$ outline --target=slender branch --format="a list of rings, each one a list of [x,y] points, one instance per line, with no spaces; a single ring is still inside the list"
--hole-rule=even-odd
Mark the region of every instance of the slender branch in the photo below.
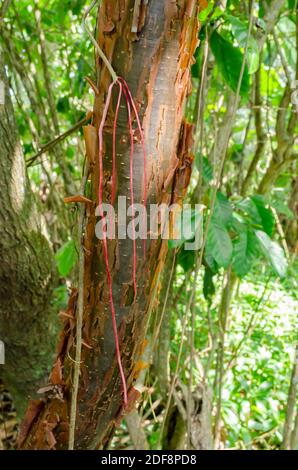
[[[83,17],[83,21],[82,23],[85,30],[96,50],[104,63],[109,71],[110,74],[113,82],[117,81],[118,77],[111,64],[90,31],[87,25],[86,20],[91,11],[94,7],[100,0],[93,0],[92,4],[90,6],[86,11]]]
[[[282,49],[277,35],[274,29],[273,29],[272,33],[273,35],[275,44],[284,70],[288,82],[290,85],[292,81],[291,76],[287,62]]]
[[[1,24],[6,14],[11,2],[11,0],[4,0],[1,8],[0,15],[0,24]]]
[[[28,58],[28,62],[31,64],[34,63],[30,50],[29,44],[27,39],[24,33],[24,28],[17,8],[14,1],[12,1],[12,8],[15,16],[19,31],[21,35],[22,39],[22,46],[26,52]],[[46,119],[49,127],[50,127],[50,121],[46,112],[44,103],[44,99],[42,96],[41,88],[38,79],[37,72],[35,66],[31,72],[36,90],[37,97]]]
[[[230,360],[229,360],[224,372],[224,376],[228,372],[235,359],[236,359],[243,344],[244,344],[248,337],[253,327],[253,324],[259,311],[261,305],[265,297],[271,278],[271,276],[269,276],[265,284],[264,288],[258,301],[256,307],[252,313],[247,326],[242,337],[238,343],[232,351],[231,354]]]
[[[256,39],[258,44],[259,50],[263,50],[262,49],[267,38],[268,34],[270,34],[276,23],[279,16],[281,10],[285,4],[285,0],[273,0],[270,4],[270,6],[264,2],[262,2],[265,10],[265,14],[263,19],[266,25],[266,31],[258,31]]]
[[[77,131],[79,129],[90,120],[92,116],[92,112],[88,112],[86,116],[65,132],[52,140],[43,146],[41,148],[34,156],[30,157],[27,161],[27,167],[30,167],[40,156],[54,148],[56,145],[64,140],[70,135]]]
[[[72,393],[70,418],[69,433],[69,450],[73,450],[75,441],[75,428],[77,409],[77,400],[79,385],[79,379],[81,359],[82,339],[83,314],[84,312],[84,262],[85,258],[82,238],[83,236],[83,230],[85,214],[85,205],[81,203],[79,218],[78,231],[79,253],[79,268],[78,291],[78,302],[76,328],[76,346]],[[81,187],[82,194],[84,194],[89,172],[89,167],[87,163]]]
[[[22,83],[29,100],[36,119],[37,125],[37,129],[40,134],[43,129],[47,129],[47,124],[43,113],[39,103],[36,98],[35,88],[31,80],[30,74],[25,72],[26,70],[19,59],[19,54],[12,39],[9,34],[5,27],[1,27],[1,36],[11,65],[18,75]]]
[[[41,26],[41,12],[38,8],[38,0],[35,0],[34,13],[36,28],[40,46],[40,54],[43,73],[44,78],[44,82],[45,88],[47,92],[47,98],[49,105],[51,115],[54,129],[56,134],[60,133],[55,101],[54,92],[53,94],[51,76],[48,64],[49,64],[49,60],[47,56],[46,46],[44,33]]]
[[[295,130],[298,118],[298,113],[295,105],[292,106],[292,111],[290,117],[288,118],[287,108],[289,107],[291,99],[291,85],[288,83],[285,89],[280,105],[280,109],[278,110],[276,126],[276,136],[278,145],[273,154],[266,172],[263,177],[259,185],[258,190],[260,194],[266,193],[279,175],[289,164],[293,159],[293,146],[295,142]],[[298,4],[296,10],[296,78],[298,81]]]
[[[255,125],[257,140],[257,144],[254,156],[250,164],[245,178],[242,184],[241,195],[244,196],[249,188],[254,174],[257,166],[264,153],[266,146],[267,139],[263,127],[262,111],[261,110],[262,106],[261,85],[261,68],[260,66],[255,75],[254,92],[254,115]]]
[[[217,393],[216,412],[214,428],[215,449],[218,445],[220,440],[220,424],[221,416],[222,394],[222,389],[224,373],[225,344],[226,332],[228,319],[233,292],[237,278],[231,271],[230,267],[226,274],[225,284],[223,289],[221,302],[219,312],[219,336],[217,356],[217,363],[216,367],[217,373],[216,389]]]

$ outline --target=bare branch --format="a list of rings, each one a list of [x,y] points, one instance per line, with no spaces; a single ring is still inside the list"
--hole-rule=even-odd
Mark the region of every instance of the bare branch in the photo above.
[[[30,167],[40,156],[54,148],[57,144],[63,141],[70,135],[77,131],[79,129],[91,119],[92,115],[93,114],[89,112],[86,116],[65,132],[57,137],[46,144],[33,156],[27,160],[27,167]]]

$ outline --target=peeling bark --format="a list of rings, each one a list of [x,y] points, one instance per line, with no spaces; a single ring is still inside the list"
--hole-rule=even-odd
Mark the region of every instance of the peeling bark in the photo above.
[[[99,43],[114,67],[118,75],[124,77],[129,85],[139,112],[145,136],[148,159],[147,171],[148,179],[148,203],[167,203],[181,201],[185,194],[190,177],[192,158],[187,147],[191,140],[191,126],[182,123],[183,106],[190,87],[190,69],[198,35],[198,2],[194,0],[167,1],[153,0],[142,4],[137,13],[133,8],[138,2],[119,0],[114,2],[103,1],[98,18]],[[125,412],[122,405],[123,398],[116,357],[109,302],[109,293],[102,244],[95,236],[95,209],[97,200],[98,176],[98,156],[97,133],[91,127],[85,134],[93,134],[93,145],[89,137],[87,144],[91,161],[91,179],[93,206],[88,209],[84,240],[85,256],[83,346],[76,432],[76,448],[81,449],[101,448],[107,445],[116,424],[120,422]],[[137,240],[137,274],[138,292],[137,299],[133,303],[133,284],[132,280],[133,248],[132,240],[116,240],[108,242],[109,255],[122,361],[129,391],[129,403],[133,404],[138,395],[133,387],[140,370],[140,360],[145,343],[145,335],[151,308],[167,250],[167,243],[156,240],[147,241],[146,260],[142,256],[143,244],[141,240]],[[71,381],[73,366],[75,331],[74,327],[76,303],[72,298],[57,357],[63,375],[55,385],[50,378],[50,384],[54,386],[39,403],[39,408],[22,432],[20,447],[26,449],[62,449],[67,447],[68,431],[68,418],[71,396]],[[129,136],[126,110],[121,108],[118,122],[117,141],[117,194],[129,198]],[[97,58],[97,86],[99,93],[95,98],[93,126],[98,130],[106,94],[110,79],[108,72]],[[111,109],[105,127],[104,200],[109,202],[111,195],[111,158],[113,113]],[[134,178],[135,202],[142,203],[143,187],[143,155],[139,134],[135,129]],[[169,182],[169,171],[174,168],[172,178]],[[165,181],[169,189],[165,190]]]

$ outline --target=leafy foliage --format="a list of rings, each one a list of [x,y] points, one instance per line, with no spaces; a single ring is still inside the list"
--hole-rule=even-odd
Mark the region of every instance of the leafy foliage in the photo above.
[[[231,89],[236,92],[238,85],[241,70],[243,61],[243,53],[231,43],[215,31],[212,35],[210,41],[211,48],[220,72],[223,78]],[[245,65],[240,90],[241,96],[247,96],[249,91],[249,74],[247,65]]]
[[[70,240],[61,247],[57,252],[55,256],[57,264],[58,270],[61,276],[65,277],[68,276],[71,271],[76,263],[77,259],[77,253],[75,243],[73,240]]]
[[[233,244],[233,262],[232,264],[234,272],[241,278],[245,276],[251,269],[253,264],[253,261],[258,254],[257,246],[256,241],[256,237],[253,231],[252,231],[245,226],[244,230],[239,233]]]
[[[268,259],[277,275],[283,278],[286,274],[287,270],[287,261],[285,257],[284,253],[282,249],[276,242],[272,241],[266,233],[260,230],[256,231],[256,235],[259,241],[261,249],[267,259]]]
[[[232,258],[233,249],[232,242],[229,235],[228,230],[223,226],[213,220],[210,224],[207,241],[206,249],[212,256],[220,268],[221,267],[228,267]]]

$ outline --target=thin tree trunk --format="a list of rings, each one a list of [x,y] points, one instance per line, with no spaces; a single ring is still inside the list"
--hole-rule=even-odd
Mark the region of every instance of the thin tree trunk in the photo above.
[[[129,85],[140,113],[141,122],[144,130],[148,157],[148,203],[163,203],[179,202],[183,198],[189,181],[192,157],[188,152],[188,145],[191,141],[191,126],[182,123],[183,105],[190,86],[190,66],[197,43],[198,23],[198,5],[196,0],[182,0],[173,2],[154,0],[142,4],[137,17],[137,33],[131,31],[135,1],[103,2],[98,17],[99,44],[114,65],[118,75],[123,76]],[[98,174],[98,164],[96,156],[91,173],[92,197],[95,203],[89,210],[84,238],[85,258],[83,340],[82,357],[75,446],[81,449],[94,449],[107,445],[116,423],[120,421],[124,412],[122,390],[116,358],[109,301],[109,291],[103,255],[102,244],[94,235],[96,219],[94,213],[97,200]],[[147,242],[147,255],[145,261],[142,255],[142,241],[137,243],[137,268],[136,275],[138,287],[137,300],[133,301],[132,269],[133,261],[133,248],[131,240],[114,240],[109,243],[109,261],[113,283],[114,304],[116,308],[121,354],[127,384],[130,406],[135,401],[137,394],[133,386],[140,370],[139,366],[151,307],[167,249],[167,241],[151,240]],[[68,427],[73,361],[68,357],[74,357],[73,347],[75,336],[72,319],[65,327],[58,353],[58,357],[51,379],[54,386],[55,371],[62,370],[63,376],[59,381],[59,397],[49,393],[39,402],[31,403],[20,437],[21,448],[31,449],[66,448],[68,439]],[[129,197],[129,137],[126,111],[120,110],[117,152],[118,195]],[[143,195],[143,157],[141,145],[136,140],[135,144],[133,181],[135,202],[141,202]],[[106,91],[111,79],[106,69],[102,69],[97,87],[101,91],[95,100],[94,113],[94,125],[98,131]],[[108,155],[111,151],[111,124],[113,116],[109,115],[105,133],[105,146]],[[110,160],[105,158],[105,169],[104,193],[110,195]],[[68,311],[75,316],[75,298]],[[166,191],[164,186],[171,187],[171,175],[174,182],[172,191]],[[45,422],[50,424],[45,433]]]
[[[216,402],[216,412],[214,428],[214,432],[215,448],[217,449],[220,443],[221,408],[222,406],[222,393],[224,370],[225,341],[227,330],[228,319],[230,311],[230,307],[237,278],[233,272],[231,272],[231,268],[229,268],[226,274],[225,283],[222,291],[221,302],[219,309],[219,325],[217,357],[216,368],[215,392]]]

